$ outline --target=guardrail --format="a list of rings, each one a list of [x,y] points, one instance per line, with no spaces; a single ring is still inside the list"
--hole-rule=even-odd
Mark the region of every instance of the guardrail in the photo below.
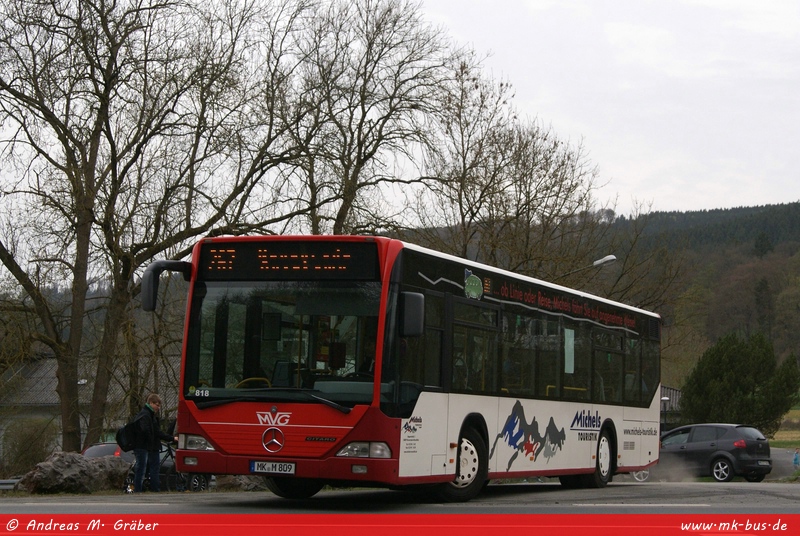
[[[13,490],[16,484],[20,479],[7,479],[3,480],[0,480],[0,490],[6,491],[11,490]]]

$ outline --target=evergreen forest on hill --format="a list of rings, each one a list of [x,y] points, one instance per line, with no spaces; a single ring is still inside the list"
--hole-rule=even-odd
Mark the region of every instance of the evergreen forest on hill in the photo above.
[[[640,216],[647,219],[645,235],[653,247],[666,244],[681,260],[683,266],[681,283],[667,310],[659,311],[664,317],[662,378],[664,385],[680,388],[689,372],[705,350],[722,337],[732,333],[748,336],[760,332],[772,343],[779,362],[789,358],[797,358],[800,351],[800,202],[788,204],[688,212],[656,212]],[[618,218],[616,225],[629,225],[634,221]]]

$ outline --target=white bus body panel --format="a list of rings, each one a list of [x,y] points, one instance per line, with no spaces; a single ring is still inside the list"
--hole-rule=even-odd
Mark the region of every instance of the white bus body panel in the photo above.
[[[628,468],[639,468],[657,461],[659,440],[658,401],[656,397],[651,408],[635,408],[577,402],[517,399],[512,397],[498,397],[422,392],[411,417],[402,421],[399,463],[399,477],[416,477],[445,474],[455,475],[455,462],[460,431],[465,420],[470,414],[480,415],[487,428],[488,437],[489,473],[508,473],[512,478],[515,473],[552,474],[588,471],[595,467],[595,455],[601,426],[610,420],[616,430],[618,471],[623,472]]]
[[[448,412],[448,394],[423,392],[416,405],[413,415],[408,419],[402,419],[399,464],[399,477],[425,476],[455,473],[455,468],[448,468]]]

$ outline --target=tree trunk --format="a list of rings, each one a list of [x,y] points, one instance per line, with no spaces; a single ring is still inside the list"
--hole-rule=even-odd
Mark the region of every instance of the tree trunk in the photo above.
[[[76,355],[69,347],[65,346],[62,351],[56,351],[57,367],[57,392],[59,396],[62,428],[62,450],[66,452],[79,452],[81,445],[80,415],[78,381],[78,363]]]
[[[87,433],[84,446],[100,440],[105,428],[105,416],[107,412],[107,401],[112,372],[118,368],[120,362],[118,340],[122,329],[127,323],[127,309],[132,300],[132,296],[125,282],[118,282],[112,289],[105,318],[103,333],[97,356],[97,366]]]
[[[78,367],[81,352],[88,285],[88,262],[92,221],[91,210],[78,208],[76,230],[75,259],[73,267],[72,297],[68,343],[64,353],[58,357],[58,391],[60,399],[62,422],[62,450],[80,452],[81,442],[81,432]],[[92,206],[91,202],[79,203],[77,207]]]

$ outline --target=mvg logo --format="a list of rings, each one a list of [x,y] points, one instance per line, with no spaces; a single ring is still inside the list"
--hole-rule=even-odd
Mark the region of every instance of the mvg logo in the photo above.
[[[257,412],[259,424],[268,425],[285,425],[289,424],[291,412],[279,412]]]

